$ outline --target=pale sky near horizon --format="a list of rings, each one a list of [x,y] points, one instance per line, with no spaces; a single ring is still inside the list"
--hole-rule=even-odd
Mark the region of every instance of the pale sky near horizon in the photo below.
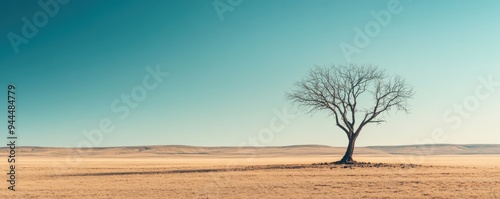
[[[369,37],[369,43],[350,56],[351,63],[378,65],[390,74],[402,75],[415,89],[417,95],[411,100],[412,114],[392,113],[385,117],[388,123],[367,127],[361,134],[357,142],[357,146],[447,143],[466,144],[500,144],[500,129],[497,115],[500,110],[500,25],[500,2],[491,0],[479,1],[425,0],[402,1],[383,27],[371,13],[388,12],[391,0],[360,1],[243,0],[240,5],[231,5],[225,0],[219,0],[231,9],[219,16],[213,0],[141,1],[96,0],[74,1],[59,5],[52,17],[35,1],[5,1],[0,4],[0,119],[0,129],[7,129],[6,86],[12,82],[17,88],[17,122],[20,145],[73,147],[88,139],[83,132],[99,127],[99,122],[107,117],[115,128],[104,136],[96,146],[168,145],[227,146],[251,145],[252,141],[262,146],[274,146],[308,144],[343,146],[347,144],[346,136],[335,126],[332,118],[320,113],[312,116],[292,108],[289,113],[297,113],[293,118],[289,116],[284,126],[275,111],[281,112],[292,104],[285,100],[285,92],[291,91],[293,83],[304,77],[313,65],[348,63],[340,46],[342,42],[355,46],[356,27],[364,31],[367,24],[378,24],[380,32]],[[38,22],[37,33],[29,32],[31,39],[23,35],[24,17],[32,24],[35,13],[46,13],[47,23]],[[143,88],[146,77],[146,95],[131,107],[121,98]],[[14,48],[9,39],[10,32],[28,40]],[[269,128],[274,121],[280,128],[274,128],[273,137],[263,137],[262,129]],[[149,77],[157,67],[170,75]],[[0,139],[5,141],[6,133]]]

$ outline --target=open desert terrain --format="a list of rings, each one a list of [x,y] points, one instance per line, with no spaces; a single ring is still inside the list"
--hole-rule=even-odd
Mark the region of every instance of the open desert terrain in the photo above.
[[[99,148],[78,151],[74,149],[60,148],[26,147],[18,149],[17,176],[16,192],[7,191],[8,183],[4,180],[0,198],[500,198],[500,145],[456,145],[361,147],[356,149],[354,158],[358,161],[367,163],[353,166],[317,164],[339,160],[345,149],[341,147],[334,147],[309,145],[300,146],[253,148],[218,147],[160,146]],[[8,169],[5,161],[1,161],[0,166],[5,173]],[[1,156],[8,156],[4,147]]]

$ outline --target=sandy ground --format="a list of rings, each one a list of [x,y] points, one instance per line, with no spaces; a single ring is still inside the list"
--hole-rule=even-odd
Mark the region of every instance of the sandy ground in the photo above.
[[[328,162],[339,159],[339,155],[309,155],[299,154],[295,156],[269,154],[260,156],[223,155],[209,154],[170,154],[163,157],[134,155],[128,154],[121,156],[82,156],[79,162],[68,162],[67,155],[41,155],[31,154],[19,157],[16,192],[7,191],[8,183],[2,179],[4,188],[0,192],[0,198],[500,198],[500,155],[423,155],[417,156],[382,154],[362,154],[355,156],[356,161],[394,163],[395,167],[354,167],[312,166],[313,163]],[[400,168],[399,163],[412,163],[422,165],[413,168],[409,167]],[[6,161],[1,161],[0,167],[6,174],[7,170]]]

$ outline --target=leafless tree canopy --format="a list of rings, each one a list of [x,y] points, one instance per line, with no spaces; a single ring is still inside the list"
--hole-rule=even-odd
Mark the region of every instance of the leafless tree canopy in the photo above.
[[[322,110],[327,110],[334,116],[336,125],[346,133],[349,139],[355,140],[364,126],[370,123],[380,123],[385,122],[382,118],[383,113],[393,109],[408,112],[408,107],[407,100],[411,98],[414,94],[413,89],[407,85],[404,79],[398,76],[388,77],[383,70],[375,66],[341,65],[324,66],[317,66],[312,69],[307,77],[296,83],[295,88],[291,93],[287,93],[287,99],[297,104],[302,108],[310,112]],[[360,107],[360,97],[366,95],[373,100],[372,106],[366,106]]]

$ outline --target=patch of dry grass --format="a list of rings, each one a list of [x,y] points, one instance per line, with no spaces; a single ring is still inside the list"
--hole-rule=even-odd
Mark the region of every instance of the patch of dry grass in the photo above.
[[[368,162],[386,162],[380,165],[369,164],[344,167],[343,165],[313,165],[313,163],[330,162],[338,157],[324,156],[271,157],[259,158],[234,157],[230,158],[213,156],[209,158],[182,156],[139,158],[98,158],[84,157],[79,165],[66,165],[64,157],[41,157],[31,156],[19,158],[18,169],[18,186],[15,194],[6,190],[7,183],[4,183],[5,189],[0,192],[0,198],[212,198],[375,198],[500,198],[500,156],[491,155],[433,156],[426,156],[415,162],[406,162],[401,160],[416,159],[404,156],[382,155],[377,157],[369,156],[356,156],[356,160]],[[2,162],[0,168],[7,168],[6,164]],[[419,165],[408,166],[414,163]]]

